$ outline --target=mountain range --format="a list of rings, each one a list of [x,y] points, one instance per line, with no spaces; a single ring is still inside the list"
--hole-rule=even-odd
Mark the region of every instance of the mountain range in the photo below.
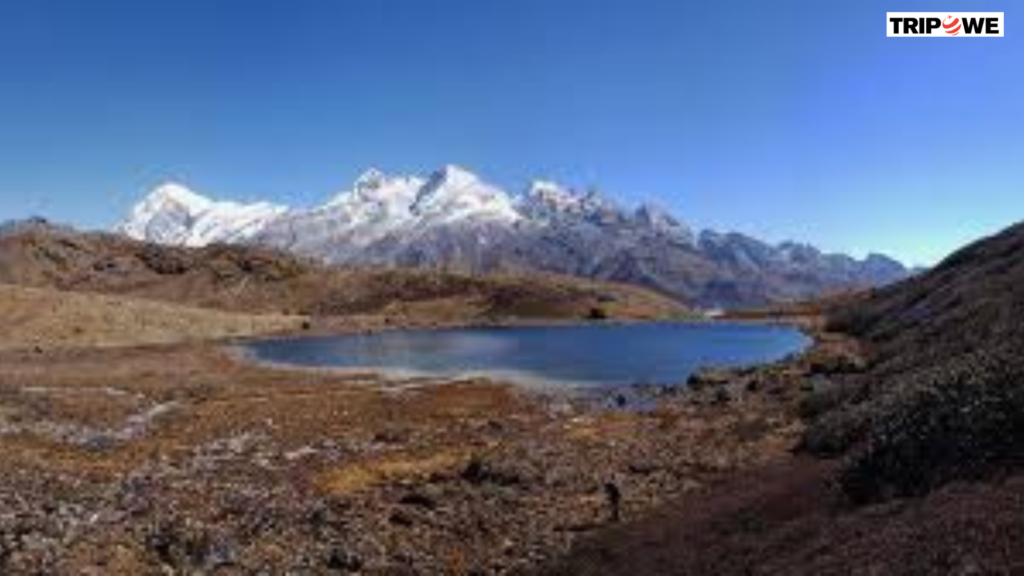
[[[390,175],[369,169],[346,191],[312,209],[296,209],[265,202],[246,204],[209,199],[177,183],[164,184],[147,195],[115,230],[132,238],[161,244],[196,247],[217,243],[253,244],[281,249],[334,264],[440,268],[472,272],[537,270],[641,285],[703,308],[736,308],[812,297],[828,292],[888,284],[911,274],[900,262],[876,253],[859,260],[843,254],[826,254],[810,245],[788,242],[773,245],[742,234],[694,230],[664,210],[646,204],[630,210],[593,191],[581,192],[550,181],[533,181],[523,193],[512,194],[459,167],[448,164],[427,177]]]

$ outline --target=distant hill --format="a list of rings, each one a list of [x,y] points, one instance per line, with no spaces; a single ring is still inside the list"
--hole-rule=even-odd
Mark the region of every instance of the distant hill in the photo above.
[[[130,237],[169,245],[202,246],[218,242],[269,246],[330,263],[462,270],[469,272],[512,271],[543,271],[640,285],[705,308],[734,308],[797,300],[840,290],[884,285],[908,276],[908,269],[890,258],[873,254],[861,261],[842,254],[825,254],[811,246],[789,242],[775,246],[738,233],[695,232],[666,211],[647,205],[627,210],[595,192],[579,192],[548,181],[534,181],[523,194],[511,194],[458,167],[445,166],[428,177],[391,176],[372,169],[359,178],[352,187],[321,206],[303,211],[267,203],[241,204],[208,199],[177,183],[160,186],[138,204],[117,230]]]
[[[9,236],[30,232],[51,232],[55,233],[66,232],[73,232],[73,228],[52,223],[47,219],[40,217],[32,217],[25,219],[0,222],[0,237]]]
[[[0,234],[0,283],[149,299],[234,312],[308,315],[316,317],[373,316],[400,324],[407,320],[474,322],[511,319],[661,318],[685,315],[687,310],[677,302],[636,287],[542,274],[469,275],[445,272],[332,267],[264,248],[215,244],[200,248],[181,248],[136,241],[112,234],[75,232],[71,229],[38,223]]]

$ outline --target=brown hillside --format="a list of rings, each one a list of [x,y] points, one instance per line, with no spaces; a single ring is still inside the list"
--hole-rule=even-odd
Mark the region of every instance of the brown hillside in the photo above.
[[[826,309],[828,327],[856,337],[866,356],[863,361],[819,365],[810,375],[791,384],[802,393],[801,413],[808,425],[800,446],[805,453],[773,467],[743,474],[699,494],[683,498],[654,515],[583,540],[570,556],[545,569],[551,574],[1017,574],[1024,570],[1024,231],[1022,224],[959,251],[933,270],[889,288],[788,309],[802,321]]]
[[[832,315],[832,327],[854,334],[864,342],[870,354],[870,367],[863,373],[835,378],[834,406],[826,406],[807,434],[806,447],[818,453],[851,453],[843,475],[844,485],[853,497],[873,499],[895,494],[921,494],[952,480],[975,478],[1024,465],[1024,225],[1019,225],[958,251],[930,272],[836,309]]]
[[[440,320],[560,319],[604,318],[663,318],[684,313],[682,305],[639,288],[549,275],[503,275],[481,276],[435,271],[330,268],[265,249],[231,246],[215,246],[199,249],[173,248],[141,243],[106,234],[83,234],[61,230],[39,228],[0,237],[0,283],[138,297],[239,312],[279,313],[321,316],[386,315],[400,321],[406,317],[430,317]]]
[[[0,350],[25,349],[49,350],[53,348],[121,346],[176,343],[189,341],[250,336],[301,329],[303,321],[301,317],[270,314],[255,315],[207,310],[191,307],[129,298],[64,292],[50,289],[30,288],[0,284],[0,316],[3,320],[3,329],[0,333]]]

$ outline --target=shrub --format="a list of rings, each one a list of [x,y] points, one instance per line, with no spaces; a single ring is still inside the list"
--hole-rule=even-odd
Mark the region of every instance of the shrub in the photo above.
[[[1016,381],[989,380],[984,382],[960,383],[921,389],[910,402],[900,402],[898,408],[878,421],[869,434],[865,446],[851,457],[841,471],[839,481],[846,494],[857,503],[897,497],[922,495],[950,481],[977,479],[1002,469],[1020,467],[1024,462],[1024,387]]]

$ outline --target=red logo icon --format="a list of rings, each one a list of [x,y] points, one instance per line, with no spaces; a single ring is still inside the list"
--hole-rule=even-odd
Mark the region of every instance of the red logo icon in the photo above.
[[[946,33],[953,36],[958,35],[962,27],[959,18],[955,18],[950,15],[944,20],[942,25]]]

